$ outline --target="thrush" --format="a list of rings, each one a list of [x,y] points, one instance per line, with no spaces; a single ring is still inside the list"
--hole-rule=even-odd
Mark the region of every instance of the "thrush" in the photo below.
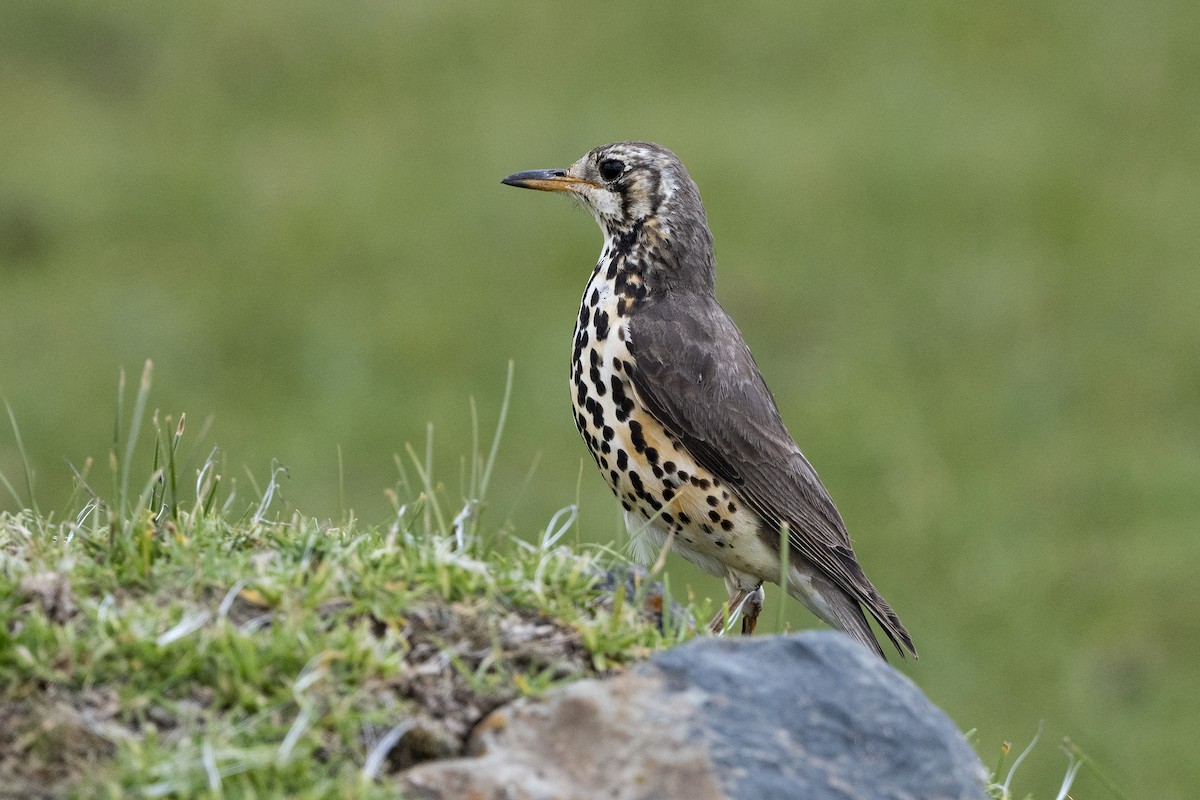
[[[575,327],[570,376],[575,423],[590,452],[622,506],[637,557],[647,563],[667,546],[704,570],[725,579],[730,617],[742,611],[742,633],[753,633],[762,603],[764,581],[777,582],[821,620],[847,633],[883,658],[883,652],[866,617],[870,615],[900,652],[917,653],[897,614],[865,575],[854,554],[844,522],[822,482],[789,433],[741,333],[716,299],[713,242],[698,188],[674,153],[656,144],[630,141],[599,146],[565,169],[524,171],[502,179],[509,186],[564,193],[578,200],[593,214],[604,234],[603,249],[585,289]]]

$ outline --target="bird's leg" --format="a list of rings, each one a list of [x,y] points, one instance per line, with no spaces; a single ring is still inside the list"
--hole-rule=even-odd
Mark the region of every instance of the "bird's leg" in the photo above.
[[[761,584],[754,591],[748,593],[742,603],[742,634],[750,636],[755,633],[758,617],[761,612],[765,598],[765,590]]]

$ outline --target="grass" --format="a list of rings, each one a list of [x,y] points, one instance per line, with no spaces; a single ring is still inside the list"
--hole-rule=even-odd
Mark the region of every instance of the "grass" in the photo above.
[[[1010,741],[1002,743],[997,763],[988,780],[985,789],[989,800],[1015,800],[1019,797],[1025,800],[1034,800],[1034,794],[1022,795],[1014,794],[1012,786],[1018,770],[1026,759],[1034,750],[1043,732],[1043,726],[1039,725],[1038,730],[1026,747],[1008,765],[1007,760],[1012,748]],[[1066,756],[1068,763],[1062,781],[1053,800],[1070,800],[1070,791],[1083,768],[1105,788],[1108,795],[1119,800],[1124,800],[1125,796],[1122,792],[1083,749],[1068,737],[1062,740],[1060,749]],[[968,733],[968,739],[973,735],[973,731]]]
[[[458,755],[471,726],[493,708],[518,696],[535,694],[580,677],[603,676],[698,633],[694,621],[708,619],[710,601],[682,608],[612,548],[562,544],[578,518],[574,505],[559,510],[532,543],[484,525],[488,482],[496,461],[511,390],[511,370],[495,434],[486,455],[479,446],[478,419],[472,405],[473,455],[464,466],[464,494],[456,504],[433,474],[431,437],[422,456],[409,446],[409,467],[401,458],[391,518],[375,527],[348,517],[334,525],[288,510],[278,501],[278,470],[240,511],[212,451],[195,466],[181,452],[186,425],[154,412],[145,424],[153,365],[145,363],[128,422],[124,419],[125,377],[120,378],[107,500],[91,488],[87,469],[75,471],[78,488],[62,521],[29,507],[0,519],[0,798],[391,797],[394,774],[420,761]],[[1037,739],[1004,772],[1007,743],[986,790],[994,800],[1012,800],[1012,778]],[[150,475],[133,491],[142,432],[152,433]],[[1074,744],[1058,800],[1063,800],[1081,767],[1095,766]]]
[[[350,518],[328,524],[282,508],[273,475],[254,502],[235,504],[213,456],[191,465],[182,458],[183,424],[143,423],[151,373],[147,364],[127,425],[119,423],[110,466],[115,494],[101,498],[80,475],[82,502],[60,521],[29,508],[0,518],[0,797],[390,797],[389,777],[410,763],[455,754],[471,724],[502,702],[584,676],[603,675],[692,635],[685,610],[662,614],[626,594],[626,562],[607,549],[561,543],[573,523],[573,508],[555,516],[533,545],[482,525],[486,494],[467,494],[459,506],[422,461],[413,458],[416,485],[400,480],[391,519],[375,527]],[[131,465],[143,426],[153,432],[153,469],[146,480]],[[495,447],[472,463],[469,486],[482,491],[495,461]]]

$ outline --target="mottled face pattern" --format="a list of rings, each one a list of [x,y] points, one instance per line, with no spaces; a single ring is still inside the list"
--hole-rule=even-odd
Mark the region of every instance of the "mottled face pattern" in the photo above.
[[[712,254],[712,240],[697,187],[677,157],[663,146],[643,142],[620,142],[595,148],[568,168],[525,171],[505,178],[503,182],[511,186],[568,194],[586,206],[605,233],[605,246],[600,258],[622,262],[618,268],[642,274],[650,291],[686,289],[711,292],[714,281],[715,263]]]
[[[566,169],[566,175],[579,180],[572,192],[589,210],[607,234],[616,235],[632,229],[659,214],[664,205],[668,206],[681,187],[681,180],[692,184],[675,156],[661,147],[641,142],[624,142],[595,148]]]

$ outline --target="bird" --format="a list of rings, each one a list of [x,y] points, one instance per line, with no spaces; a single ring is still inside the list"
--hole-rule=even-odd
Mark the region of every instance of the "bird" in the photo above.
[[[716,298],[713,240],[698,188],[678,157],[665,147],[650,142],[625,141],[597,146],[566,168],[522,171],[502,178],[503,185],[566,194],[591,212],[605,236],[602,250],[584,291],[575,326],[570,368],[570,385],[575,425],[622,508],[636,558],[646,564],[669,549],[709,573],[724,578],[730,599],[711,624],[714,634],[724,631],[741,612],[743,635],[755,632],[764,597],[763,582],[779,583],[817,617],[887,660],[867,618],[871,616],[900,654],[918,656],[908,631],[858,563],[845,525],[825,486],[790,434],[742,334]]]

